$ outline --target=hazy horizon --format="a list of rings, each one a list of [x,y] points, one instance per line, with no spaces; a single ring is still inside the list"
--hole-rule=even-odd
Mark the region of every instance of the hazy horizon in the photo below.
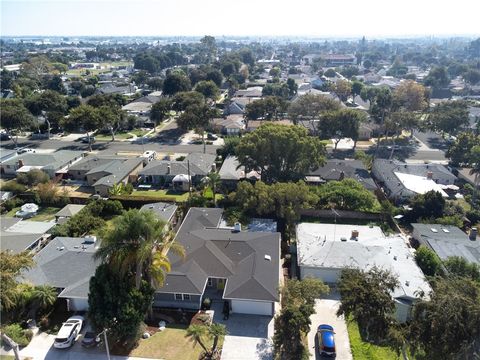
[[[480,11],[480,1],[456,0],[455,6],[439,4],[433,0],[406,0],[387,5],[382,0],[365,0],[360,3],[350,0],[332,3],[321,3],[311,0],[296,3],[270,0],[260,1],[247,0],[232,7],[220,0],[207,0],[201,1],[189,0],[169,1],[157,0],[118,1],[110,0],[18,0],[1,0],[1,37],[56,36],[83,37],[116,37],[195,37],[207,34],[219,37],[256,37],[355,38],[363,36],[374,38],[420,38],[471,37],[479,35],[478,18]]]

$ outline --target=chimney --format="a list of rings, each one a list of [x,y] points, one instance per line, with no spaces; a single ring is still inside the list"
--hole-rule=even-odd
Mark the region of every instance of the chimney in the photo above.
[[[214,172],[216,172],[216,163],[213,163],[211,167],[211,171]]]
[[[342,171],[341,171],[339,176],[339,180],[341,181],[344,180],[345,176],[344,172]]]
[[[357,230],[352,230],[351,235],[351,239],[356,240],[357,240],[359,235],[359,231]]]
[[[431,179],[429,180],[433,179],[433,173],[432,171],[428,171],[426,175],[427,179]]]
[[[167,174],[171,174],[171,168],[170,164],[168,165],[167,166]]]
[[[18,162],[18,168],[20,168],[24,166],[24,162],[23,159],[19,159]]]
[[[473,241],[475,241],[478,233],[478,229],[476,227],[472,227],[469,234],[469,239]]]

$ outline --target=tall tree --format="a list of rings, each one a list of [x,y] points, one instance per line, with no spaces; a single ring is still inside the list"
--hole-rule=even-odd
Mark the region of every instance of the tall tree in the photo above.
[[[155,124],[155,128],[157,128],[159,124],[169,117],[172,105],[170,100],[166,98],[161,98],[159,101],[154,104],[153,105],[150,112],[150,118]]]
[[[202,94],[206,98],[211,99],[215,101],[218,98],[219,94],[219,90],[217,86],[213,81],[210,80],[206,81],[201,81],[197,83],[194,90]]]
[[[26,252],[17,254],[12,254],[8,251],[0,251],[0,311],[8,311],[16,306],[16,300],[18,293],[19,278],[23,271],[30,269],[34,264],[32,256]]]
[[[20,99],[8,99],[6,100],[1,100],[0,103],[1,111],[0,122],[0,126],[5,129],[11,134],[17,136],[12,136],[12,140],[13,140],[16,147],[18,142],[18,133],[22,131],[30,128],[34,126],[34,122],[35,120],[31,113],[27,110]]]
[[[165,223],[157,218],[153,212],[132,209],[115,218],[113,222],[113,230],[106,227],[102,233],[102,243],[95,256],[122,274],[132,271],[135,275],[135,286],[139,290],[142,278],[158,288],[163,284],[166,274],[170,269],[170,263],[167,255],[170,250],[178,255],[184,256],[184,248],[175,242]]]
[[[73,131],[80,129],[83,129],[86,133],[88,139],[89,151],[92,152],[91,132],[95,131],[102,126],[102,122],[103,120],[100,113],[97,108],[90,105],[84,105],[84,104],[70,110],[69,116],[64,118],[62,122],[62,125],[66,130]]]
[[[334,111],[340,109],[340,102],[322,95],[307,94],[299,97],[291,103],[288,109],[288,116],[296,125],[301,120],[306,120],[311,122],[311,127],[316,131],[315,121],[320,119],[322,113],[326,111]]]
[[[345,102],[348,98],[348,96],[352,93],[351,88],[351,84],[349,81],[345,80],[338,80],[333,87],[334,92],[340,99],[341,100]]]
[[[298,126],[287,126],[270,123],[271,124],[264,124],[255,131],[244,136],[241,140],[236,149],[238,159],[240,163],[250,169],[261,172],[262,179],[268,183],[278,181],[294,180],[302,178],[308,170],[312,170],[320,165],[324,162],[325,148],[319,139],[308,136],[306,129]]]
[[[424,81],[425,85],[430,86],[434,88],[440,88],[448,86],[450,82],[448,75],[447,69],[443,66],[437,66],[432,68],[429,72],[429,74],[425,77]]]
[[[215,111],[207,105],[189,105],[182,114],[178,117],[177,122],[179,128],[186,130],[190,130],[194,129],[198,133],[202,135],[203,148],[203,152],[206,152],[205,134],[205,130],[209,125],[211,120],[215,115]]]
[[[342,315],[353,318],[365,332],[367,340],[383,339],[393,321],[393,316],[395,309],[395,303],[391,295],[394,290],[399,284],[398,279],[388,271],[374,267],[367,271],[363,271],[359,269],[346,269],[342,270],[338,286],[341,297],[341,304],[336,315]]]
[[[189,78],[183,74],[178,72],[173,72],[166,76],[164,81],[163,88],[163,95],[174,95],[179,92],[183,91],[187,91],[191,90],[191,84]]]
[[[339,141],[343,138],[351,138],[354,142],[354,150],[359,137],[359,128],[361,123],[367,120],[365,113],[361,111],[352,109],[342,109],[335,111],[325,112],[318,125],[319,134],[322,139],[333,139],[335,144],[334,148],[336,151]]]
[[[353,99],[353,103],[355,103],[355,97],[358,95],[360,95],[364,87],[364,85],[362,82],[358,81],[353,81],[351,85],[351,90]]]
[[[447,101],[435,106],[429,115],[427,121],[431,129],[442,133],[444,137],[446,133],[455,135],[467,126],[469,122],[469,112],[467,103],[463,101]]]

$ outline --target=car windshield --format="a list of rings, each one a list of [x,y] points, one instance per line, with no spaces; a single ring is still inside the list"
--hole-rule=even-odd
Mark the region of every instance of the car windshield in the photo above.
[[[67,338],[57,338],[56,337],[55,342],[60,343],[62,343],[67,342]]]
[[[324,346],[323,349],[324,351],[329,352],[335,352],[335,348],[333,347]]]

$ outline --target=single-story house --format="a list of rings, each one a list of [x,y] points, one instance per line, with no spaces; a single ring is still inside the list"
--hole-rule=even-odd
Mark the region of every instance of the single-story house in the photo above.
[[[68,204],[65,206],[55,214],[55,222],[61,224],[67,221],[73,216],[80,212],[87,205],[75,204]]]
[[[238,135],[245,130],[245,121],[242,115],[229,115],[225,118],[217,118],[213,119],[211,123],[212,127],[215,131],[219,132],[225,135]]]
[[[412,223],[413,230],[412,235],[413,239],[417,241],[419,245],[425,245],[436,253],[440,259],[445,260],[449,257],[454,256],[460,256],[469,262],[480,265],[480,242],[478,238],[477,228],[471,230],[469,235],[465,234],[462,230],[455,226],[436,224],[430,224]]]
[[[123,85],[117,85],[113,83],[103,83],[105,84],[100,84],[100,86],[96,91],[97,94],[122,94],[120,95],[134,94],[139,90],[137,86],[131,84]]]
[[[36,265],[29,270],[23,273],[23,280],[34,285],[49,285],[57,289],[59,298],[63,298],[67,299],[68,308],[72,311],[86,311],[88,308],[88,301],[89,283],[90,279],[94,274],[99,261],[94,259],[94,254],[97,246],[95,237],[76,238],[64,237],[56,237],[32,258]]]
[[[316,184],[334,180],[339,181],[348,178],[356,180],[362,184],[367,189],[371,191],[376,191],[377,187],[369,172],[361,160],[350,160],[330,159],[325,162],[324,165],[308,173],[305,178],[306,182]]]
[[[185,157],[185,159],[181,161],[159,160],[153,160],[142,170],[139,173],[142,183],[160,186],[169,186],[172,184],[175,177],[181,175],[189,176],[193,185],[199,184],[201,180],[211,172],[216,171],[216,167],[215,163],[216,155],[200,153],[191,153]]]
[[[200,309],[204,299],[208,298],[213,302],[221,302],[228,301],[232,312],[237,313],[273,316],[275,305],[279,300],[278,290],[280,283],[281,270],[280,255],[280,234],[269,232],[247,232],[236,229],[220,227],[223,210],[218,208],[190,208],[176,236],[175,240],[186,249],[185,259],[169,254],[173,270],[167,274],[164,286],[155,293],[154,306],[159,307],[193,309]]]
[[[372,169],[372,173],[374,177],[382,187],[388,197],[397,202],[402,202],[407,200],[417,194],[423,194],[429,191],[434,190],[440,192],[444,197],[448,196],[443,189],[443,185],[453,185],[457,179],[445,166],[438,164],[410,164],[401,162],[396,160],[376,159],[373,164]]]
[[[245,167],[240,165],[239,161],[235,156],[229,155],[224,161],[218,173],[220,177],[223,186],[229,189],[235,190],[238,183],[238,181],[246,179],[255,181],[260,180],[261,176],[256,171],[252,171],[248,173],[245,173]]]
[[[0,216],[0,236],[1,242],[0,246],[1,250],[8,250],[16,254],[21,252],[30,250],[35,251],[44,242],[50,238],[50,234],[46,233],[56,224],[53,222],[41,222],[25,220],[18,218]]]
[[[300,272],[300,278],[312,277],[317,278],[328,284],[334,284],[338,282],[343,269],[350,268],[357,268],[361,270],[368,270],[375,266],[392,272],[399,279],[399,286],[393,291],[392,296],[395,300],[396,312],[396,318],[403,323],[409,319],[412,306],[418,298],[419,291],[428,295],[431,289],[422,272],[414,260],[414,253],[407,245],[405,239],[398,235],[385,236],[379,227],[336,224],[300,223],[296,227],[297,243],[297,259]]]
[[[140,157],[131,158],[127,157],[103,156],[92,155],[86,157],[81,161],[69,168],[68,173],[69,177],[73,179],[86,182],[89,186],[93,186],[96,194],[107,196],[109,191],[113,186],[121,182],[125,184],[131,182],[136,182],[138,173],[143,167],[144,163],[144,159]]]
[[[178,206],[173,203],[158,202],[154,203],[146,204],[141,207],[141,211],[153,211],[157,217],[173,227],[177,222],[177,215],[176,217]]]
[[[161,97],[161,92],[157,91],[145,96],[139,98],[123,106],[122,109],[128,113],[134,115],[144,115],[146,116],[150,114],[150,111],[153,105],[159,101]]]
[[[230,99],[230,103],[226,106],[224,111],[224,115],[242,115],[244,114],[246,105],[252,102],[260,99],[262,97],[233,97]]]
[[[19,154],[1,162],[2,174],[15,176],[19,173],[24,173],[34,169],[39,169],[45,172],[52,178],[65,174],[72,165],[81,160],[85,156],[83,151],[60,150],[50,153],[29,153]]]

